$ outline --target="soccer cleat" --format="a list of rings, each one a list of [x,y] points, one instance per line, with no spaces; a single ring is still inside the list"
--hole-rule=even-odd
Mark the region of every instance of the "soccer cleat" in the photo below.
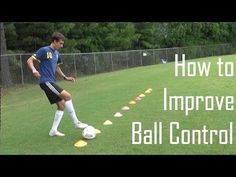
[[[66,135],[58,131],[52,130],[49,132],[49,136],[64,136]]]
[[[79,122],[75,124],[76,128],[83,129],[87,127],[89,125],[81,122]]]

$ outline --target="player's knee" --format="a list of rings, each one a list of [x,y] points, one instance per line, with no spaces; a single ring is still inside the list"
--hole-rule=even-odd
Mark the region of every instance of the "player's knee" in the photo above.
[[[61,97],[66,101],[68,101],[72,99],[71,94],[66,91],[64,91],[61,93]]]
[[[65,107],[65,101],[63,99],[58,105],[57,103],[58,109],[59,110],[64,111]]]
[[[69,93],[67,93],[65,97],[65,101],[68,101],[72,99],[71,94]]]

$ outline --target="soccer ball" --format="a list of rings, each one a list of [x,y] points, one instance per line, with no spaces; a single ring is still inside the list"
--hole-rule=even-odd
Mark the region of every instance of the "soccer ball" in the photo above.
[[[82,132],[82,136],[86,139],[92,139],[96,137],[96,131],[94,127],[92,126],[88,126],[85,128],[84,129]]]

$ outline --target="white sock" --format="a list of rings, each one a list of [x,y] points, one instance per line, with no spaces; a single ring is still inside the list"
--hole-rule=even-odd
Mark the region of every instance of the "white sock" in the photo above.
[[[79,121],[77,118],[73,105],[72,100],[67,101],[65,103],[65,107],[74,124],[77,124]]]
[[[56,131],[57,131],[57,129],[63,116],[64,111],[58,110],[55,112],[55,115],[53,123],[51,130]]]

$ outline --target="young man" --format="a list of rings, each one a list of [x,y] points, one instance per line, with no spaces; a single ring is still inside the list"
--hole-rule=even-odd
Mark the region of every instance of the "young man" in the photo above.
[[[59,66],[62,62],[58,51],[57,50],[63,47],[65,37],[60,33],[54,33],[52,37],[51,44],[47,46],[41,48],[27,60],[28,67],[31,69],[33,75],[39,79],[39,84],[41,88],[45,93],[50,103],[52,104],[56,103],[57,107],[52,127],[49,133],[50,136],[66,136],[62,133],[57,130],[57,129],[63,116],[64,109],[66,109],[73,122],[77,128],[83,129],[89,125],[83,123],[78,120],[73,106],[71,94],[65,90],[61,88],[56,84],[55,73],[57,72],[61,77],[67,81],[75,81],[75,78],[71,77],[67,77],[62,71]],[[34,60],[39,61],[39,72],[34,66]]]

